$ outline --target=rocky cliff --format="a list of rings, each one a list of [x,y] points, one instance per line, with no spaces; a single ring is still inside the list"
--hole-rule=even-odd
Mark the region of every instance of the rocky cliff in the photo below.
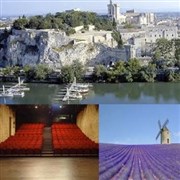
[[[107,63],[110,61],[115,61],[121,59],[126,61],[129,57],[130,50],[126,48],[121,50],[115,49],[117,48],[110,47],[105,43],[83,43],[85,42],[74,43],[74,40],[69,38],[64,32],[52,30],[12,30],[8,37],[0,40],[0,66],[16,65],[20,65],[24,66],[28,64],[29,65],[34,66],[37,64],[42,63],[46,64],[50,67],[55,68],[60,68],[62,65],[71,64],[73,60],[78,60],[85,64],[91,64],[91,65],[99,63]]]

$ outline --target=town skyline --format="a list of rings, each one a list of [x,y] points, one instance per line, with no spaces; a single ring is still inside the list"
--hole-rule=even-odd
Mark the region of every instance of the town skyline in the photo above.
[[[61,12],[71,9],[78,8],[83,11],[90,11],[95,12],[101,14],[107,14],[107,5],[109,2],[109,0],[105,1],[92,1],[88,0],[80,1],[67,1],[55,0],[57,1],[41,0],[36,1],[32,0],[12,0],[4,1],[6,0],[1,0],[0,9],[0,11],[1,17],[8,16],[16,16],[27,15],[27,16],[43,14]],[[130,1],[113,1],[113,3],[117,3],[120,4],[120,11],[125,14],[126,10],[134,9],[137,12],[156,12],[154,13],[163,12],[178,12],[179,8],[179,2],[175,0],[176,1],[159,1],[155,3],[157,4],[152,3],[153,1],[146,0],[142,1],[138,1],[132,0]]]

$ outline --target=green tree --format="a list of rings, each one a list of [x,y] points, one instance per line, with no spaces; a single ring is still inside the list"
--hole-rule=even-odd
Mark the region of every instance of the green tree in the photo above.
[[[50,20],[44,19],[42,22],[41,20],[38,26],[38,29],[51,29],[52,27]]]
[[[140,63],[138,59],[130,59],[126,64],[125,66],[128,73],[127,73],[129,77],[131,73],[132,78],[134,81],[138,81],[139,77],[139,72],[141,68],[141,67]]]
[[[141,79],[142,81],[149,82],[154,82],[156,77],[156,65],[154,64],[150,64],[147,66],[142,68],[141,72],[140,70]]]
[[[82,80],[82,78],[84,74],[84,69],[82,63],[78,60],[74,60],[71,66],[72,66],[72,70],[73,70],[74,77],[76,77],[76,80],[79,82],[83,81]]]
[[[168,66],[169,63],[173,61],[175,57],[174,58],[173,47],[173,42],[170,40],[168,40],[164,38],[159,38],[161,39],[157,39],[155,47],[153,51],[154,51],[154,54],[152,58],[154,63],[156,63],[160,69],[162,64],[166,64]]]
[[[11,75],[12,71],[12,67],[7,67],[2,69],[2,73],[4,76]]]
[[[42,64],[38,64],[35,69],[35,78],[40,79],[38,80],[43,80],[47,78],[47,76],[51,71],[46,65]]]
[[[13,28],[20,30],[25,28],[28,24],[28,19],[27,21],[26,17],[21,17],[23,18],[20,17],[19,19],[15,20],[13,24]]]
[[[34,16],[35,17],[31,17],[28,24],[28,28],[35,29],[37,29],[40,23],[40,19],[38,17]]]
[[[20,73],[20,70],[21,68],[17,66],[15,66],[12,68],[13,74],[16,76],[14,77],[18,77]]]
[[[166,70],[165,73],[165,81],[171,82],[175,81],[175,74],[173,70]]]
[[[115,30],[117,26],[117,24],[115,20],[115,18],[113,18],[113,20],[112,25]]]
[[[28,81],[34,79],[35,75],[36,75],[35,72],[35,68],[28,65],[25,65],[23,68],[25,75],[25,76]]]
[[[118,81],[122,82],[127,81],[125,79],[126,69],[124,61],[119,61],[115,63],[113,70],[115,72],[116,76],[116,77],[118,80]]]
[[[175,52],[175,56],[176,62],[175,60],[175,65],[180,68],[180,39],[174,39],[173,42],[174,42]]]
[[[61,69],[61,79],[62,83],[72,83],[74,79],[74,74],[73,70],[71,66],[65,65],[67,66],[63,66]]]
[[[126,29],[130,29],[135,27],[133,25],[129,23],[125,23],[124,28]]]
[[[94,69],[94,70],[93,76],[94,80],[98,81],[96,80],[105,80],[107,77],[107,68],[103,65],[96,65]]]
[[[125,75],[125,80],[128,82],[133,82],[133,77],[131,72],[129,71],[127,71]]]
[[[122,38],[120,32],[116,30],[113,30],[112,36],[115,41],[117,42],[118,46],[118,48],[122,48],[123,44]]]
[[[66,31],[66,33],[68,36],[75,33],[76,31],[72,28],[68,28]]]
[[[125,65],[124,61],[119,61],[115,63],[114,67],[114,71],[115,71],[120,74],[124,74],[126,71]]]

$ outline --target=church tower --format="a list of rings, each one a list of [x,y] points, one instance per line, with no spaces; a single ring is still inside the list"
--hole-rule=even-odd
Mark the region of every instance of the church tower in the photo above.
[[[110,3],[108,5],[108,17],[111,17],[113,20],[113,18],[117,21],[119,17],[120,13],[120,8],[119,4],[114,4],[113,5],[112,0],[110,0]]]

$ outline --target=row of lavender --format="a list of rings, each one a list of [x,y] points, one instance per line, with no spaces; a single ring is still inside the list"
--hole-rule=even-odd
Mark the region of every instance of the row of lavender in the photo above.
[[[100,166],[99,168],[100,180],[130,180],[128,179],[135,180],[180,180],[180,144],[162,145],[122,145],[104,144],[100,144],[99,149],[100,154],[99,155],[99,160]]]

